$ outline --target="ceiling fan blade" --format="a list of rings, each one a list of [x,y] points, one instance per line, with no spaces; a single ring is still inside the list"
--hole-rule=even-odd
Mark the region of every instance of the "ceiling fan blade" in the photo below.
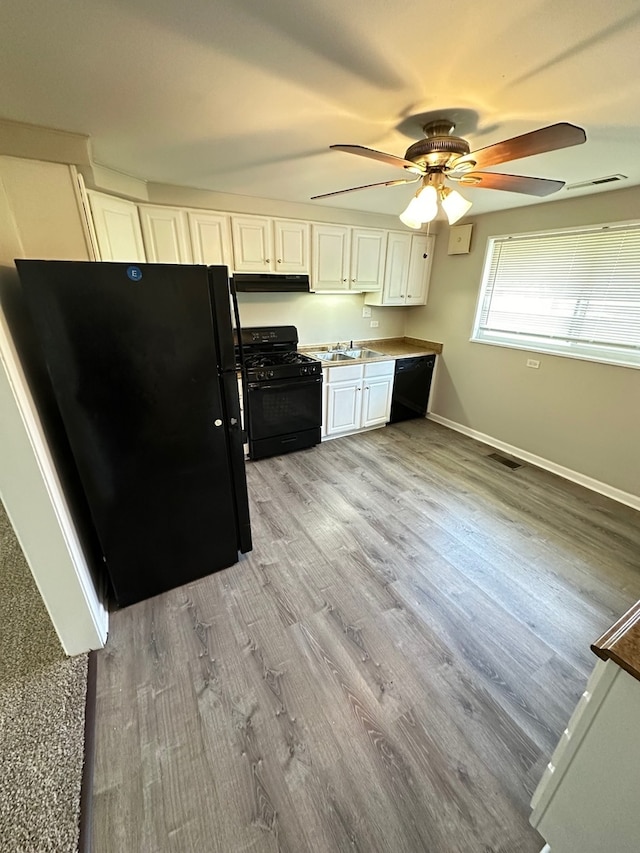
[[[380,161],[393,166],[410,170],[421,175],[426,171],[419,165],[403,158],[358,145],[335,144],[330,146],[331,149],[342,151],[363,156]]]
[[[582,128],[568,123],[558,123],[471,152],[451,164],[451,170],[457,170],[461,164],[470,162],[480,169],[518,159],[584,143],[586,139],[586,133]]]
[[[313,200],[338,195],[364,189],[376,187],[386,187],[414,183],[420,180],[421,175],[413,179],[405,179],[393,180],[355,187],[314,196],[310,198]]]
[[[520,193],[542,197],[553,193],[561,189],[565,185],[564,181],[488,172],[470,172],[461,177],[458,181],[462,185]]]

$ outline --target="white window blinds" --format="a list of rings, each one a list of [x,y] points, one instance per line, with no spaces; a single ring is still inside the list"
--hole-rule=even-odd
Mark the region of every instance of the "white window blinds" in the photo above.
[[[640,367],[640,223],[490,238],[472,339],[492,343]]]

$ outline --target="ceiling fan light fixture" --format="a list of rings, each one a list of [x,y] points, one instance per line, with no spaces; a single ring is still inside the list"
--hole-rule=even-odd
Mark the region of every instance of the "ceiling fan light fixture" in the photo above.
[[[418,194],[414,195],[405,209],[400,215],[400,219],[408,228],[419,229],[422,224],[420,205],[418,199]]]
[[[407,213],[408,207],[399,217],[400,221],[406,226],[412,229],[419,230],[422,226],[422,222],[419,220],[411,218],[410,214]]]
[[[450,190],[443,194],[441,203],[450,225],[454,224],[465,215],[472,206],[472,202],[467,200],[454,190]]]
[[[399,217],[402,222],[408,227],[416,229],[420,228],[422,224],[432,221],[436,217],[438,210],[438,196],[435,187],[428,185],[419,190],[409,203],[407,207]]]

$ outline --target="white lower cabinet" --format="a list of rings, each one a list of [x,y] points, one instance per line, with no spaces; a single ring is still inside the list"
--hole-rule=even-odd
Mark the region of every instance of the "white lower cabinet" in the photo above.
[[[346,434],[386,424],[389,421],[394,374],[395,361],[361,363],[331,367],[326,370],[325,411],[323,419],[323,431],[327,437]]]
[[[365,366],[365,373],[362,402],[361,425],[364,428],[387,424],[390,416],[391,399],[393,384],[393,374],[394,364],[392,361],[391,369],[387,375],[373,376],[367,376],[367,366]]]

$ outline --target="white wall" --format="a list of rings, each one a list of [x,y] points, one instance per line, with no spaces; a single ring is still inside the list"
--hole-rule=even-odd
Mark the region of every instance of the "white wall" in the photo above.
[[[0,156],[0,406],[2,437],[0,444],[0,491],[8,514],[63,647],[68,654],[75,654],[102,646],[106,638],[107,614],[97,595],[88,563],[50,449],[50,434],[46,436],[41,417],[47,417],[46,393],[42,395],[41,409],[36,408],[31,389],[38,392],[42,371],[27,314],[22,303],[14,260],[19,257],[88,259],[88,251],[76,200],[72,174],[67,166]]]
[[[372,308],[372,318],[363,318],[364,294],[347,295],[317,294],[289,294],[271,293],[266,295],[250,294],[238,294],[241,324],[247,326],[292,324],[297,327],[301,345],[344,342],[352,340],[370,340],[404,336],[406,308]],[[380,323],[377,328],[370,328],[371,319]]]
[[[436,414],[635,497],[640,495],[640,459],[638,453],[638,425],[640,421],[640,370],[469,342],[480,284],[487,238],[496,235],[633,219],[640,215],[640,187],[560,200],[481,216],[475,220],[471,252],[467,255],[447,255],[446,233],[436,244],[428,306],[407,311],[406,335],[444,342],[430,409]],[[532,355],[541,362],[538,370],[526,368],[526,359]]]

